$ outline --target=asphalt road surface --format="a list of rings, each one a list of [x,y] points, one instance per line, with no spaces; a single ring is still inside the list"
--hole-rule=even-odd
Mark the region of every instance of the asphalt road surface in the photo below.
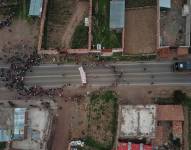
[[[113,64],[97,65],[99,66],[93,65],[85,65],[83,66],[87,76],[88,85],[97,86],[123,85],[181,85],[191,85],[191,72],[172,72],[172,62],[143,62],[141,63],[119,63]],[[26,84],[30,86],[33,85],[38,85],[49,88],[52,87],[61,87],[67,84],[75,85],[77,86],[81,85],[81,81],[80,74],[78,69],[81,65],[41,65],[41,66],[33,68],[33,72],[29,72],[25,78]]]

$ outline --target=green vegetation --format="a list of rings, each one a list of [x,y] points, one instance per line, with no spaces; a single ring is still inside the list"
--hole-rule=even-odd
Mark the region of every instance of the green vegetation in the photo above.
[[[28,19],[31,17],[28,16],[30,4],[30,1],[28,0],[18,0],[18,6],[15,8],[16,14],[19,18],[24,19]]]
[[[88,27],[86,27],[83,23],[83,22],[79,25],[78,25],[76,29],[72,38],[71,47],[72,48],[87,48],[88,46]]]
[[[102,45],[102,47],[109,48],[120,48],[121,46],[121,33],[118,33],[114,31],[110,31],[109,22],[109,17],[110,1],[108,0],[93,0],[93,36],[93,44],[95,47],[98,43]]]
[[[137,7],[152,6],[156,6],[157,5],[157,1],[155,0],[128,0],[126,5],[128,8]]]
[[[4,150],[6,147],[6,142],[0,142],[0,150]]]
[[[105,57],[100,56],[102,57],[99,57],[99,60],[110,61],[147,61],[154,60],[156,58],[156,54],[146,55],[124,55],[121,53],[115,53],[111,56]]]
[[[86,145],[86,149],[101,150],[111,150],[114,144],[115,140],[116,133],[117,127],[117,106],[118,108],[117,101],[117,96],[115,92],[111,91],[99,91],[92,94],[90,100],[88,118],[88,135],[85,141]]]

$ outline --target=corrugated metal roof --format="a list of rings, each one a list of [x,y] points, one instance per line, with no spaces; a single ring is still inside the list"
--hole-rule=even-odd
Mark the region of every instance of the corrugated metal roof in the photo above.
[[[123,28],[124,26],[125,9],[125,0],[121,0],[119,1],[110,1],[110,28],[112,29],[116,29]]]
[[[159,3],[160,7],[167,8],[171,8],[171,0],[159,0]]]
[[[0,142],[4,142],[12,140],[11,139],[11,130],[5,129],[0,129]]]
[[[42,8],[43,0],[31,0],[30,4],[29,15],[32,16],[40,16],[42,11]]]
[[[14,113],[14,133],[13,131],[14,135],[14,139],[19,139],[24,137],[24,133],[25,121],[25,116],[26,108],[15,108]]]

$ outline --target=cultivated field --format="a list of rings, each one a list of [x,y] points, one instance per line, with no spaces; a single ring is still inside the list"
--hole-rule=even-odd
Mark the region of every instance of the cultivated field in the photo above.
[[[125,20],[126,21],[125,26],[125,53],[131,54],[150,53],[155,52],[156,46],[156,42],[157,34],[156,36],[157,28],[157,14],[156,7],[148,7],[143,8],[138,8],[126,9],[126,13]]]
[[[111,31],[109,26],[110,6],[110,1],[108,0],[93,0],[92,24],[92,31],[93,41],[92,45],[95,49],[97,44],[101,44],[102,47],[107,48],[121,48],[121,41],[122,33],[120,32]]]

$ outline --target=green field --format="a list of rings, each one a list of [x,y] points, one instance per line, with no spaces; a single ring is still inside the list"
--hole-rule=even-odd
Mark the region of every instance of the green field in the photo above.
[[[74,34],[72,38],[71,44],[71,48],[75,48],[73,49],[80,48],[87,48],[88,46],[88,27],[84,26],[83,22],[81,22],[81,24],[77,26],[77,28],[75,30]]]
[[[109,14],[110,8],[110,1],[108,0],[93,0],[93,45],[100,44],[105,48],[120,48],[121,46],[121,33],[117,33],[114,31],[110,31],[109,24],[109,18],[110,12]]]
[[[91,94],[89,106],[88,117],[88,135],[85,141],[86,145],[86,150],[111,150],[113,147],[115,140],[116,133],[117,127],[117,107],[118,109],[117,100],[117,96],[115,92],[111,91],[107,90],[109,91],[98,91]]]

